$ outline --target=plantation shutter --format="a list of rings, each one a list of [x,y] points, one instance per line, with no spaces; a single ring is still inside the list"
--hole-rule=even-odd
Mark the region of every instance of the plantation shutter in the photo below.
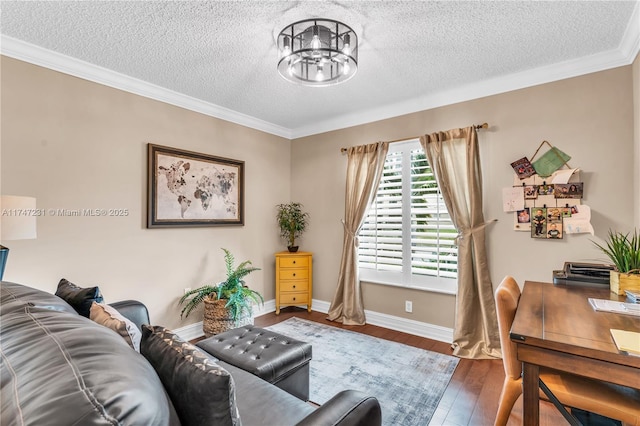
[[[367,215],[366,219],[359,236],[359,266],[384,271],[402,271],[402,152],[395,152],[387,154],[383,173],[374,202]]]
[[[374,202],[369,211],[359,234],[359,267],[365,270],[377,271],[383,274],[395,273],[399,278],[398,284],[406,284],[412,282],[411,275],[428,277],[457,278],[457,250],[455,243],[457,232],[451,220],[424,152],[416,140],[409,143],[394,144],[387,155],[382,176]]]

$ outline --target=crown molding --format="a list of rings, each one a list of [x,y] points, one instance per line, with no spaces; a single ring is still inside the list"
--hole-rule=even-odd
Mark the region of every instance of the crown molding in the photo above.
[[[34,45],[2,34],[0,38],[0,53],[3,55],[104,85],[200,113],[285,138],[291,139],[292,130],[284,127],[207,102],[162,87],[130,76]]]
[[[341,129],[480,98],[614,68],[631,64],[637,56],[640,48],[640,0],[635,6],[619,48],[610,51],[508,75],[490,79],[376,108],[356,112],[309,125],[290,129],[164,88],[99,66],[48,50],[5,35],[0,35],[0,53],[7,56],[101,84],[197,112],[288,139],[295,139]]]
[[[627,60],[629,64],[633,63],[640,51],[640,1],[636,1],[636,3],[624,35],[619,48],[622,53],[626,55]]]
[[[486,80],[416,98],[406,100],[396,104],[345,115],[337,118],[293,129],[292,138],[294,139],[377,121],[462,102],[548,83],[632,64],[637,56],[640,49],[640,25],[631,25],[632,22],[640,22],[639,7],[634,8],[634,17],[625,34],[625,38],[618,49],[593,55]]]
[[[490,79],[412,99],[379,108],[359,111],[355,113],[293,129],[292,134],[292,139],[303,137],[373,122],[435,108],[543,84],[632,64],[640,51],[640,1],[636,1],[635,6],[621,42],[617,49],[585,57],[545,66],[530,70]]]

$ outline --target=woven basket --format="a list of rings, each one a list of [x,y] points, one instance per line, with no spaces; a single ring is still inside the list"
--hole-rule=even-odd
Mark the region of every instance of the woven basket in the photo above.
[[[228,301],[224,299],[214,300],[205,297],[204,302],[205,306],[204,311],[203,330],[206,337],[221,333],[231,329],[253,324],[253,318],[251,314],[245,311],[235,322],[232,318],[231,313],[225,306]]]

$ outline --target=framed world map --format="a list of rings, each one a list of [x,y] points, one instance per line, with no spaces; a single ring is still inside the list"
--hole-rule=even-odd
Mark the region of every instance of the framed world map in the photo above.
[[[224,225],[244,225],[244,161],[235,160],[157,145],[149,143],[148,148],[148,214],[147,227],[217,226]]]

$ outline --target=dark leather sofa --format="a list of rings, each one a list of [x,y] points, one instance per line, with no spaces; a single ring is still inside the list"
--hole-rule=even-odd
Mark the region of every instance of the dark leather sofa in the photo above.
[[[135,351],[117,334],[105,327],[77,314],[71,306],[55,295],[15,283],[2,282],[0,289],[1,302],[0,309],[1,400],[0,422],[3,426],[22,425],[180,425],[180,420],[157,374],[145,357]],[[277,426],[296,425],[358,425],[381,425],[380,407],[376,399],[355,391],[342,391],[318,409],[273,385],[233,365],[220,361],[220,365],[230,373],[235,383],[235,396],[242,424],[246,426],[261,425]],[[111,304],[122,314],[139,326],[150,321],[146,307],[139,302],[127,301]]]

